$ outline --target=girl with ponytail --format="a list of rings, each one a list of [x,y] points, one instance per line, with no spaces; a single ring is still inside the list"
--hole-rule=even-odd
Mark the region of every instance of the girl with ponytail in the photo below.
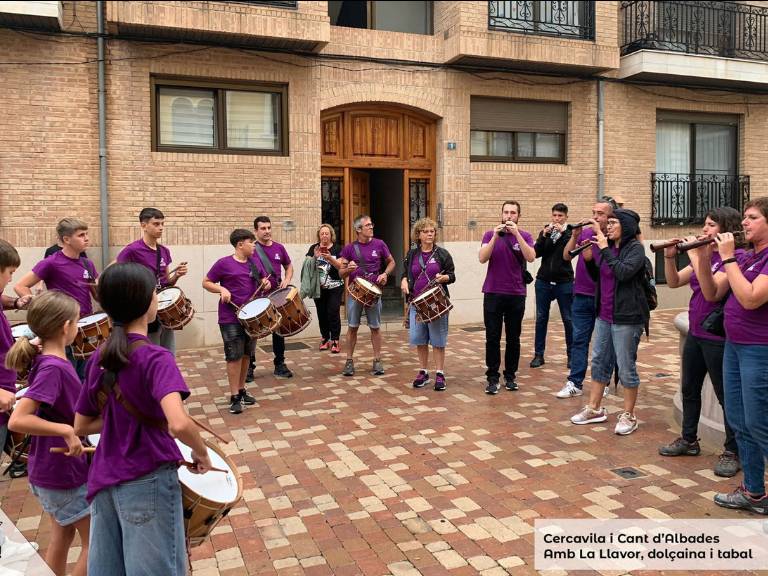
[[[16,404],[8,425],[11,431],[31,435],[28,469],[30,488],[44,509],[52,518],[52,533],[45,560],[56,576],[65,575],[68,552],[77,530],[82,542],[82,551],[73,572],[73,576],[85,576],[88,552],[90,507],[86,499],[86,484],[88,472],[88,463],[82,454],[83,446],[73,427],[75,416],[75,405],[81,389],[80,379],[66,356],[65,347],[71,345],[76,335],[80,308],[76,300],[58,291],[47,291],[30,303],[27,316],[28,325],[41,341],[41,349],[31,343],[27,337],[20,337],[6,354],[6,366],[18,372],[29,371],[28,379],[29,385],[24,395]],[[54,447],[66,449],[65,456],[49,452]]]
[[[85,383],[76,406],[75,429],[80,435],[100,433],[99,444],[93,459],[89,476],[87,497],[93,509],[93,528],[89,556],[88,575],[95,576],[110,574],[162,574],[166,576],[186,576],[187,563],[181,494],[177,470],[182,457],[174,437],[190,447],[197,472],[205,473],[211,466],[206,447],[193,420],[188,415],[182,402],[190,393],[170,351],[150,343],[147,336],[148,326],[155,318],[157,309],[156,280],[150,269],[135,263],[117,263],[107,268],[100,278],[98,289],[100,303],[113,322],[112,332],[103,346],[89,359]]]

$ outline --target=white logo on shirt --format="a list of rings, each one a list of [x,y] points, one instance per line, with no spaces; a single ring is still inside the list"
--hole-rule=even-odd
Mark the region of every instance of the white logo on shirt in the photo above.
[[[375,257],[379,256],[378,255],[376,250],[373,250],[372,252],[372,256]]]
[[[513,247],[514,250],[520,250],[520,246],[518,241],[517,243],[514,244]]]
[[[164,259],[164,258],[161,257],[160,264],[161,267],[163,267],[167,266],[167,264]]]
[[[87,270],[84,269],[83,272],[83,279],[90,280],[90,276]]]
[[[279,253],[276,253],[274,257],[274,259],[279,261],[280,260],[280,256]]]

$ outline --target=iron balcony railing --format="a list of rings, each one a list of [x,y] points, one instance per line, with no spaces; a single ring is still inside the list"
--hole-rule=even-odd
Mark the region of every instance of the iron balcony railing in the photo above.
[[[273,1],[265,0],[228,0],[231,2],[237,3],[259,5],[276,7],[285,8],[297,8],[298,1],[285,1],[277,0]]]
[[[708,173],[689,174],[681,173],[651,173],[652,201],[651,225],[688,224],[702,224],[706,214],[709,210],[720,207],[733,207],[741,212],[750,195],[750,183],[749,176]]]
[[[489,29],[538,35],[564,37],[588,40],[594,40],[595,1],[530,1],[488,1],[488,8],[489,19],[488,23]]]
[[[622,36],[621,54],[625,55],[643,49],[648,49],[768,61],[768,8],[759,6],[732,2],[702,1],[661,1],[638,0],[621,2]]]

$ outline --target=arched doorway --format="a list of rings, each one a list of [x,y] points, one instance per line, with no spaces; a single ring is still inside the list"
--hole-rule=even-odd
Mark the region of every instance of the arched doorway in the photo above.
[[[376,225],[376,236],[387,242],[398,265],[397,274],[390,281],[385,292],[385,314],[394,315],[402,310],[398,286],[403,258],[410,244],[410,227],[417,219],[428,215],[436,219],[437,209],[434,187],[434,170],[436,150],[436,117],[402,106],[377,103],[360,103],[328,109],[321,113],[321,140],[322,220],[334,224],[343,244],[354,240],[353,219],[363,213],[370,214]]]

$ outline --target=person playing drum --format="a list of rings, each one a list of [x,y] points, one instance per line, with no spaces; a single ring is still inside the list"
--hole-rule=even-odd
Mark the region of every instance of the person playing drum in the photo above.
[[[88,473],[88,462],[82,454],[83,445],[74,431],[75,407],[82,385],[73,367],[66,357],[65,348],[76,338],[80,307],[74,299],[58,291],[48,291],[31,302],[27,316],[30,329],[41,339],[42,352],[24,336],[20,337],[8,353],[6,363],[18,372],[29,371],[28,386],[16,405],[8,425],[13,432],[31,435],[28,464],[30,488],[52,520],[51,540],[44,559],[54,574],[63,576],[66,571],[68,554],[76,532],[80,535],[82,551],[73,571],[73,576],[85,576],[87,564],[90,515],[90,506],[86,499],[86,485]],[[65,455],[50,453],[53,447],[66,449]]]
[[[92,507],[92,525],[87,574],[94,576],[113,574],[162,574],[166,576],[186,576],[188,562],[186,550],[181,488],[177,471],[182,455],[174,438],[191,447],[192,468],[203,474],[211,468],[207,447],[182,402],[190,393],[172,354],[167,350],[150,342],[147,337],[148,324],[155,319],[157,307],[156,278],[147,268],[135,263],[117,263],[104,270],[98,289],[101,304],[113,323],[113,330],[104,345],[88,361],[87,376],[76,406],[75,433],[80,436],[100,434],[98,447],[94,455],[88,479],[88,498]]]
[[[356,241],[345,246],[339,259],[341,263],[340,275],[351,283],[360,278],[384,287],[395,268],[395,262],[386,243],[374,237],[373,224],[369,215],[361,215],[356,218],[353,223],[357,238]],[[380,297],[373,306],[365,308],[355,299],[347,294],[346,305],[348,329],[347,334],[347,358],[341,375],[353,376],[355,372],[353,359],[361,317],[364,310],[371,335],[371,340],[374,356],[372,367],[372,375],[380,375],[385,372],[381,358],[382,337],[380,327],[381,301]]]
[[[169,275],[168,271],[172,260],[170,251],[165,245],[160,245],[159,241],[163,234],[165,218],[163,212],[155,208],[143,208],[138,216],[142,231],[142,238],[126,245],[116,258],[116,262],[136,262],[146,267],[155,274],[158,290],[175,285],[180,278],[188,273],[187,263],[183,262]],[[149,327],[148,337],[152,343],[160,345],[175,354],[175,332],[162,326],[157,319]]]
[[[248,229],[236,229],[230,235],[230,242],[234,248],[234,254],[220,259],[213,265],[204,278],[202,284],[203,288],[212,293],[221,295],[218,310],[218,321],[224,345],[225,360],[230,391],[230,414],[241,414],[244,405],[253,405],[256,401],[254,397],[247,393],[245,386],[246,375],[251,357],[255,348],[255,341],[251,339],[237,318],[236,306],[243,306],[255,296],[257,291],[269,291],[271,286],[264,271],[258,265],[258,260],[253,258],[255,235]]]
[[[31,296],[31,288],[42,280],[49,290],[58,290],[74,298],[80,305],[80,318],[93,314],[92,297],[96,297],[95,287],[98,276],[94,263],[86,257],[80,256],[90,244],[87,223],[74,218],[63,218],[57,225],[57,235],[63,246],[62,250],[38,262],[31,271],[24,275],[13,288],[20,297]],[[82,381],[85,375],[85,360],[74,356],[71,346],[67,346],[67,357],[73,365]]]
[[[409,251],[405,260],[405,268],[401,282],[401,291],[412,303],[414,298],[436,285],[448,295],[447,284],[455,282],[455,269],[452,257],[446,249],[435,244],[437,224],[431,218],[420,218],[412,227],[412,240],[418,245]],[[417,321],[415,305],[411,304],[409,308],[409,340],[411,345],[417,347],[420,368],[417,376],[413,383],[413,388],[422,388],[430,382],[428,367],[429,344],[432,344],[436,373],[434,389],[438,391],[446,390],[446,381],[444,373],[445,353],[448,331],[448,316],[447,312],[430,322]]]

